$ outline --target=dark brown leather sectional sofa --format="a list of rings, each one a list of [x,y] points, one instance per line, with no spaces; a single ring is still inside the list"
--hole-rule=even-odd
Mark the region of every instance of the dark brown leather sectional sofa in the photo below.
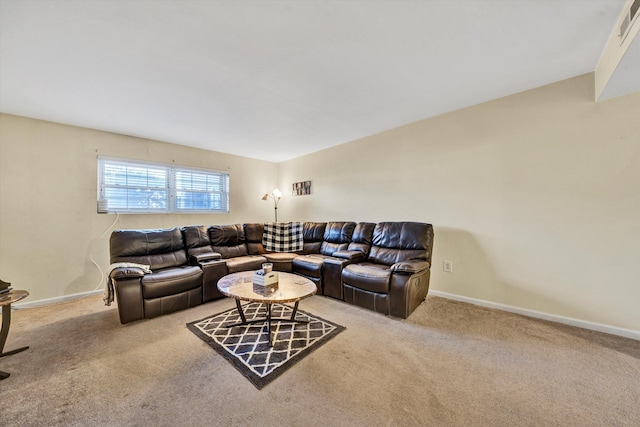
[[[272,262],[276,271],[292,272],[307,277],[317,285],[319,294],[334,298],[384,314],[406,319],[426,297],[428,291],[434,232],[431,224],[412,222],[357,223],[353,222],[305,222],[304,227],[304,243],[302,251],[295,253],[266,252],[262,243],[264,224],[256,223],[225,225],[199,226],[157,230],[118,230],[113,232],[110,239],[110,251],[111,263],[131,263],[149,265],[152,272],[148,273],[134,266],[117,268],[111,271],[110,278],[113,284],[121,323],[150,318],[188,308],[223,297],[217,288],[217,281],[225,275],[241,271],[259,270],[264,262]]]

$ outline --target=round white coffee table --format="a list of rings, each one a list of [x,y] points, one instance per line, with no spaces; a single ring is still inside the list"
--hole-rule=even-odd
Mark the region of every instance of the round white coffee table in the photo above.
[[[272,321],[284,322],[307,323],[306,321],[295,319],[298,307],[299,301],[316,293],[317,289],[316,285],[308,279],[291,273],[278,272],[279,280],[277,286],[258,286],[253,283],[254,270],[229,274],[218,281],[217,287],[222,294],[235,299],[241,322],[227,326],[229,327],[266,322],[268,335],[269,346],[272,347],[271,326]],[[247,320],[242,306],[241,301],[262,303],[266,305],[266,317],[257,319]],[[290,318],[272,318],[271,313],[271,305],[276,304],[282,304],[295,302]]]

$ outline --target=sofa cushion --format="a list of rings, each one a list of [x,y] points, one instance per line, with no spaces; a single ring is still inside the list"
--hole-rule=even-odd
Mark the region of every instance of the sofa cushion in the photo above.
[[[356,222],[329,222],[326,227],[320,251],[323,255],[330,256],[335,252],[338,251],[346,250],[351,242],[353,233],[356,226]]]
[[[147,265],[153,270],[179,266],[186,264],[187,260],[181,231],[177,228],[171,229],[137,230],[117,230],[112,233],[110,239],[110,263],[129,262]]]
[[[244,271],[257,270],[262,268],[262,263],[267,262],[266,258],[262,256],[253,255],[244,256],[231,258],[225,260],[227,268],[229,274],[237,272]]]
[[[156,271],[151,274],[144,275],[141,280],[143,298],[148,299],[162,297],[175,294],[199,287],[201,284],[202,270],[196,266],[182,266],[184,267],[170,268]]]
[[[372,246],[369,258],[372,262],[390,265],[400,262],[413,259],[420,260],[429,260],[430,242],[432,238],[432,230],[431,225],[422,223],[410,222],[384,222],[377,224],[374,230],[372,241]]]
[[[273,253],[266,253],[263,255],[268,261],[269,262],[293,262],[291,261],[300,255],[293,253],[279,252],[275,252]]]
[[[245,243],[244,227],[240,224],[234,224],[232,225],[213,225],[208,229],[212,250],[217,253],[221,254],[222,258],[231,258],[249,255]]]
[[[212,246],[232,246],[243,245],[245,241],[244,227],[240,224],[233,224],[231,225],[216,225],[210,226],[208,230],[210,241]]]
[[[303,254],[319,253],[327,224],[323,222],[304,222],[303,235],[304,242],[303,247]]]
[[[320,278],[324,261],[324,257],[320,255],[316,254],[298,256],[292,260],[293,266],[293,271],[296,273],[307,277]]]
[[[323,236],[323,240],[330,243],[348,243],[351,241],[352,237],[356,224],[353,222],[329,222],[325,228],[325,232]]]
[[[184,248],[181,231],[177,228],[171,229],[130,230],[117,230],[112,232],[110,239],[110,253],[111,257],[118,257],[137,256],[162,253],[173,252]]]
[[[366,257],[370,252],[372,244],[373,231],[374,231],[376,224],[372,223],[361,222],[357,224],[354,230],[352,238],[352,242],[349,244],[348,249],[350,251],[361,251]]]
[[[263,255],[267,260],[267,262],[273,263],[273,269],[276,271],[288,272],[292,272],[292,261],[300,255],[293,253],[289,253],[276,252],[272,253],[266,253]]]
[[[210,242],[208,230],[208,226],[200,225],[198,226],[186,226],[182,228],[182,233],[184,237],[185,248],[187,252],[188,259],[193,263],[197,263],[207,260],[220,258],[221,255],[213,252]]]
[[[186,253],[183,249],[179,251],[161,254],[138,256],[120,257],[112,258],[112,263],[127,262],[145,265],[149,265],[149,267],[153,271],[161,269],[181,266],[187,264],[187,258]]]
[[[382,264],[364,263],[347,265],[342,272],[342,281],[346,284],[350,286],[371,292],[380,293],[388,293],[391,274],[392,273],[388,266]]]
[[[150,269],[153,271],[155,270],[176,267],[182,266],[187,264],[187,256],[185,250],[174,251],[176,252],[151,255],[146,257],[146,261],[143,263],[150,265]]]
[[[204,247],[210,248],[211,243],[210,241],[208,229],[206,226],[201,225],[199,226],[187,226],[182,228],[182,232],[184,237],[185,246],[188,250],[193,248],[197,248]]]
[[[245,236],[248,253],[250,255],[259,255],[264,254],[265,250],[262,242],[264,230],[264,225],[261,223],[249,223],[244,225]]]

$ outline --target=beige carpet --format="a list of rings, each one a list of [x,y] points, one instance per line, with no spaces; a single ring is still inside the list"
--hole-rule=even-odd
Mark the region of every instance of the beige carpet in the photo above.
[[[30,344],[28,351],[0,359],[0,369],[12,373],[8,379],[0,382],[0,426],[278,426],[637,426],[640,419],[640,342],[451,301],[430,296],[408,320],[392,319],[318,295],[302,301],[299,308],[346,326],[346,330],[308,356],[260,391],[216,352],[187,329],[186,323],[233,307],[233,301],[225,299],[155,319],[120,326],[115,307],[104,307],[99,295],[57,305],[14,311],[6,350]]]

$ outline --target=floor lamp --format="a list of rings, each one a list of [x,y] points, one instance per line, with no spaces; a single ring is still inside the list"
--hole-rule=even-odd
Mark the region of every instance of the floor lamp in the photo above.
[[[275,222],[278,222],[278,214],[277,210],[278,208],[278,204],[281,198],[282,194],[279,189],[275,188],[269,195],[268,193],[264,194],[261,200],[265,201],[269,198],[273,199],[274,201]]]

